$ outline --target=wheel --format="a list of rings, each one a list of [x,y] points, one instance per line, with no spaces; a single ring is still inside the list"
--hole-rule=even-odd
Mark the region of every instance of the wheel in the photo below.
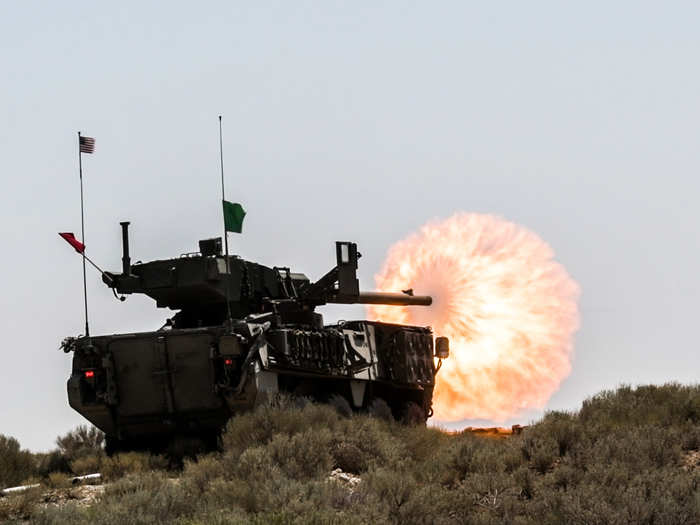
[[[331,406],[343,417],[350,417],[353,412],[351,407],[349,403],[345,397],[339,394],[334,394],[329,397],[328,404]]]
[[[377,397],[372,400],[368,408],[368,412],[370,416],[387,421],[393,421],[394,419],[391,409],[387,402],[382,399]]]
[[[414,426],[425,425],[427,419],[425,409],[414,402],[408,402],[404,404],[401,417],[401,422],[410,426]]]

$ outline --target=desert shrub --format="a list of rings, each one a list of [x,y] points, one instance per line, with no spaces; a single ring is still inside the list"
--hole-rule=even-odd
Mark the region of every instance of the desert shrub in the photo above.
[[[181,478],[191,494],[200,494],[204,492],[212,481],[226,476],[225,468],[223,463],[217,455],[210,455],[198,458],[196,461],[186,461]]]
[[[585,462],[587,455],[578,456],[577,452],[587,439],[576,414],[565,412],[552,411],[545,414],[541,421],[524,430],[520,440],[523,457],[539,474],[545,474],[565,456],[571,455]]]
[[[558,455],[559,446],[553,437],[548,435],[541,428],[536,428],[531,431],[527,431],[521,442],[521,449],[524,457],[536,471],[542,474],[548,471],[555,461]]]
[[[483,445],[477,449],[475,467],[477,472],[484,473],[500,473],[506,471],[504,459],[505,457],[504,450],[506,449],[504,441],[499,439],[487,438],[483,440]]]
[[[584,424],[598,432],[622,426],[652,425],[671,426],[681,424],[688,421],[696,423],[700,421],[700,385],[684,386],[674,383],[669,383],[661,386],[645,385],[636,387],[622,386],[616,390],[606,390],[584,401],[578,417]]]
[[[686,451],[693,450],[700,450],[700,425],[686,424],[678,429],[680,440],[681,448]]]
[[[35,475],[35,464],[32,455],[29,451],[22,450],[18,441],[14,438],[0,435],[0,488],[17,485],[30,478]]]
[[[534,451],[532,458],[532,465],[535,470],[540,474],[544,474],[551,468],[555,460],[555,455],[551,451],[541,448]]]
[[[49,474],[54,472],[69,473],[73,472],[69,460],[58,450],[54,450],[44,454],[37,454],[35,455],[37,475],[43,478],[47,478]]]
[[[367,455],[356,444],[345,441],[341,441],[334,444],[331,451],[335,467],[340,469],[345,472],[358,474],[364,471],[368,468],[368,464]]]
[[[93,426],[82,425],[63,435],[56,438],[57,449],[45,454],[36,454],[36,461],[37,465],[36,472],[41,477],[49,481],[51,473],[72,473],[76,475],[99,472],[104,454],[103,448],[104,434]]]
[[[64,523],[105,525],[115,523],[130,525],[149,523],[173,523],[180,519],[192,517],[197,504],[196,500],[186,497],[186,493],[179,484],[174,482],[161,473],[151,472],[128,476],[108,485],[104,493],[94,505],[84,508],[71,505],[43,509],[32,517],[32,522],[39,524],[60,524]]]
[[[298,457],[288,452],[289,436],[278,434],[279,442],[273,441],[266,445],[247,448],[234,463],[230,462],[226,468],[229,477],[210,482],[206,495],[209,506],[232,506],[241,508],[250,513],[262,512],[267,509],[283,507],[293,498],[292,494],[304,484],[288,477],[285,473],[293,473],[300,477],[304,475],[298,471]]]
[[[275,474],[279,475],[280,469],[264,446],[248,448],[240,457],[235,472],[237,476],[244,480],[254,480],[261,477],[276,477]]]
[[[46,485],[51,488],[66,488],[72,485],[70,477],[64,473],[58,472],[52,472],[47,475]]]
[[[384,506],[388,515],[395,517],[399,519],[401,515],[401,510],[410,500],[418,489],[418,485],[411,473],[404,470],[398,470],[392,469],[380,468],[367,473],[362,485],[362,491],[366,497],[376,499],[378,503]]]
[[[87,517],[94,523],[115,523],[126,524],[149,523],[170,523],[181,517],[192,515],[196,507],[196,500],[187,496],[184,490],[180,485],[167,478],[163,473],[149,472],[143,474],[131,475],[116,482],[113,488],[109,486],[98,504],[91,507]]]
[[[524,462],[524,458],[518,442],[518,438],[512,438],[507,440],[503,448],[502,457],[504,472],[511,473],[518,469]]]
[[[267,509],[283,508],[299,517],[303,517],[308,521],[318,521],[319,517],[327,518],[331,521],[339,522],[337,517],[344,516],[347,522],[351,516],[359,517],[358,509],[363,504],[357,494],[350,494],[346,488],[333,481],[323,479],[304,482],[293,482],[280,491],[279,497],[271,502]],[[297,522],[304,523],[305,521],[297,519]]]
[[[678,442],[673,439],[673,435],[666,429],[658,427],[640,427],[637,434],[638,442],[637,447],[640,454],[646,457],[654,468],[658,468],[666,466],[677,466],[680,461],[680,446]]]
[[[56,439],[56,444],[60,453],[64,455],[69,461],[87,455],[101,454],[103,452],[104,434],[94,426],[80,425],[73,430]]]
[[[552,474],[550,482],[555,489],[560,489],[565,491],[571,488],[574,488],[581,478],[583,473],[580,470],[569,464],[561,464],[556,468]]]
[[[487,500],[491,496],[498,495],[500,499],[510,489],[517,483],[514,481],[513,476],[502,473],[473,473],[458,485],[459,490],[475,504],[477,504],[486,498]],[[540,478],[533,474],[533,479]]]
[[[161,487],[167,480],[164,474],[152,472],[152,473],[139,474],[133,473],[107,485],[102,500],[104,501],[118,499],[130,494],[136,493],[142,491],[154,491]]]
[[[267,443],[277,434],[285,434],[290,435],[314,428],[325,428],[332,431],[339,425],[341,418],[334,409],[328,406],[308,403],[301,407],[291,398],[284,396],[275,396],[267,403],[257,407],[254,411],[238,415],[230,420],[223,436],[223,449],[234,456],[240,455],[248,446],[256,446]]]
[[[331,449],[335,466],[349,472],[358,473],[364,472],[372,465],[392,465],[411,455],[397,433],[391,432],[398,429],[398,425],[364,416],[358,416],[343,421],[333,436],[333,445]]]
[[[636,473],[643,472],[649,469],[679,464],[680,458],[680,444],[672,439],[671,431],[658,427],[650,426],[627,429],[621,429],[601,435],[587,450],[580,451],[586,456],[586,463],[579,461],[580,467],[586,468],[587,464],[602,465],[616,463],[626,472]]]
[[[250,476],[246,479],[235,477],[230,480],[217,479],[211,482],[204,496],[204,507],[211,509],[224,507],[229,508],[239,508],[250,514],[255,514],[275,509],[283,509],[295,505],[302,506],[307,504],[309,491],[314,484],[308,480],[303,482],[286,478],[279,469],[273,467],[269,472],[260,472]]]
[[[244,523],[254,525],[324,525],[343,525],[347,523],[366,523],[352,516],[338,516],[334,513],[318,509],[310,512],[308,510],[301,514],[297,514],[285,509],[275,509],[266,511],[249,517]]]
[[[411,426],[398,425],[390,427],[392,433],[397,437],[411,453],[412,457],[417,460],[427,460],[433,458],[438,450],[447,445],[452,441],[452,436],[448,435],[444,430],[439,428],[423,427],[419,425]]]
[[[477,451],[480,445],[479,438],[467,435],[467,439],[460,440],[463,441],[455,446],[455,451],[450,463],[451,470],[456,474],[457,481],[463,481],[468,475],[476,470],[476,461]]]
[[[353,414],[353,410],[348,401],[345,397],[338,394],[334,394],[329,398],[328,403],[331,407],[335,409],[340,416],[350,418]]]
[[[603,487],[589,479],[583,479],[576,489],[558,493],[558,510],[562,517],[562,522],[575,523],[656,523],[664,524],[695,523],[698,517],[697,500],[697,484],[673,471],[652,471],[641,475],[632,477],[622,484]]]
[[[102,457],[100,463],[100,471],[103,477],[107,481],[113,481],[121,478],[129,474],[143,473],[153,471],[164,470],[167,465],[167,460],[162,456],[157,456],[141,452],[129,452],[117,454],[111,457]]]
[[[379,398],[375,398],[370,404],[368,412],[371,417],[379,419],[385,421],[390,422],[394,421],[393,413],[389,405],[383,399]]]
[[[41,500],[41,488],[33,488],[18,494],[4,497],[0,497],[0,522],[5,523],[11,521],[23,521],[31,519],[35,513],[38,505]]]
[[[290,436],[282,434],[276,435],[266,448],[271,457],[281,469],[287,477],[294,479],[310,479],[326,474],[331,470],[332,460],[330,453],[330,446],[332,438],[331,432],[327,429],[321,428],[307,431]]]
[[[243,509],[223,507],[219,508],[209,508],[205,506],[192,517],[182,517],[177,520],[177,525],[246,525],[251,523],[250,517]]]
[[[409,492],[408,497],[404,504],[398,509],[396,513],[390,513],[388,517],[390,522],[399,523],[409,523],[419,525],[430,525],[442,523],[455,523],[451,520],[445,518],[449,516],[444,513],[446,509],[439,504],[442,494],[442,490],[436,486],[419,484],[414,489]]]
[[[105,457],[96,455],[87,455],[78,458],[70,462],[70,470],[76,475],[82,475],[101,472]]]
[[[432,428],[409,427],[363,415],[341,418],[332,408],[308,402],[301,404],[282,396],[230,421],[224,440],[224,451],[186,462],[178,480],[169,479],[165,472],[153,472],[161,459],[144,454],[125,454],[99,462],[104,475],[113,480],[98,503],[90,507],[35,508],[37,498],[25,500],[25,511],[13,510],[11,516],[28,515],[33,523],[176,523],[181,524],[222,523],[398,523],[473,524],[644,523],[700,523],[700,471],[682,467],[681,450],[697,450],[699,426],[693,421],[698,388],[666,385],[659,387],[622,388],[591,397],[579,413],[551,412],[518,435],[502,439],[464,433],[450,434]],[[357,486],[328,476],[335,466],[360,475]],[[95,455],[86,455],[70,462],[76,471],[92,468]],[[0,499],[0,512],[3,507],[10,498]]]
[[[202,505],[206,513],[211,513],[220,508],[239,509],[245,515],[262,511],[269,506],[271,494],[269,490],[275,487],[274,481],[278,480],[279,476],[272,475],[268,480],[261,476],[247,480],[235,478],[230,480],[218,479],[214,480],[209,484],[206,492],[202,494]]]
[[[280,427],[281,432],[291,434],[303,431],[309,428],[325,428],[332,431],[337,430],[344,421],[347,425],[347,421],[343,419],[330,407],[326,405],[312,403],[308,403],[301,408],[298,421],[292,418],[284,420],[285,424]]]
[[[537,425],[537,430],[542,434],[550,436],[556,443],[558,456],[562,457],[575,446],[581,436],[581,430],[576,415],[568,412],[553,411],[547,413],[542,420]]]
[[[518,490],[518,495],[524,499],[531,500],[535,494],[535,482],[534,475],[531,470],[526,467],[522,467],[513,473],[513,480],[515,485]]]

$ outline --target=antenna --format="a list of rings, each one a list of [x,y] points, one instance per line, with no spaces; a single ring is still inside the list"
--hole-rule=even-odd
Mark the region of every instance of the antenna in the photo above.
[[[224,217],[224,233],[225,255],[225,261],[227,277],[225,284],[226,300],[229,329],[230,331],[232,328],[232,316],[230,302],[230,290],[231,278],[229,258],[228,235]],[[222,125],[222,116],[219,114],[219,134],[220,156],[221,183],[222,199],[222,218],[223,216],[223,206],[225,206],[224,164],[223,159]]]
[[[83,174],[82,176],[82,154],[83,150],[81,132],[78,130],[79,162],[80,194],[81,216],[81,240],[84,246],[85,242],[84,210]],[[85,336],[89,337],[88,307],[86,277],[86,257],[83,250],[82,257],[83,289],[84,293],[85,328]]]

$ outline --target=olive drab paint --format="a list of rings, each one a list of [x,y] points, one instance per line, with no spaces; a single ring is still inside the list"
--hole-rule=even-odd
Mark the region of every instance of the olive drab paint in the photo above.
[[[122,223],[124,253],[121,273],[104,272],[103,281],[119,295],[144,294],[155,300],[157,306],[177,311],[160,329],[152,332],[65,338],[62,347],[73,354],[72,372],[67,384],[69,405],[106,434],[108,452],[133,449],[164,450],[179,441],[195,442],[201,449],[216,449],[220,433],[232,415],[250,409],[271,395],[284,392],[325,402],[340,402],[359,412],[379,402],[386,403],[396,418],[422,424],[430,416],[436,374],[447,343],[441,339],[436,357],[431,328],[359,320],[326,325],[315,308],[328,303],[363,303],[397,305],[430,305],[432,298],[404,293],[360,292],[356,273],[359,254],[354,243],[336,242],[337,266],[316,282],[285,267],[268,267],[233,256],[225,260],[219,238],[200,241],[200,251],[175,258],[131,264],[127,223]]]

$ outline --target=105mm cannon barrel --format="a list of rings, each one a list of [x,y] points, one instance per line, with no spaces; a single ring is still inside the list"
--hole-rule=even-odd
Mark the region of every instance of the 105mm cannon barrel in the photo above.
[[[430,306],[432,303],[432,297],[428,296],[416,296],[403,293],[375,292],[361,292],[357,295],[337,295],[328,300],[329,303],[342,304],[371,304],[401,306]]]

